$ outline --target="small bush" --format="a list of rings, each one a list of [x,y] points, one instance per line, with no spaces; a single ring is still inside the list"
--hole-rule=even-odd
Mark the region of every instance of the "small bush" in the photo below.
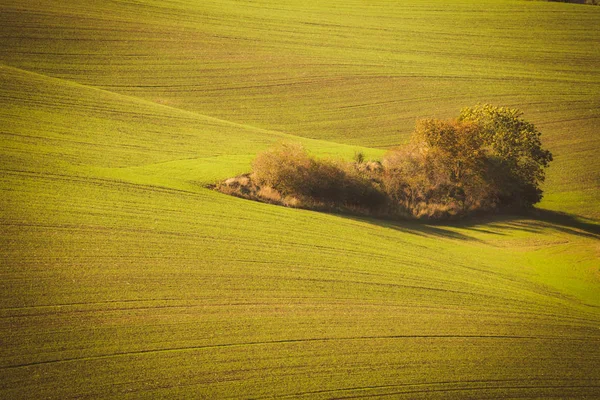
[[[252,165],[252,173],[248,176],[228,179],[217,188],[226,193],[248,198],[295,207],[343,211],[360,211],[360,213],[367,213],[382,207],[386,202],[386,196],[380,189],[378,183],[370,177],[382,165],[374,162],[364,163],[364,158],[360,157],[362,161],[355,164],[329,160],[322,160],[311,157],[301,145],[292,143],[283,143],[258,155]]]
[[[356,164],[361,164],[365,161],[365,157],[363,152],[359,151],[357,153],[356,151],[353,158]]]
[[[311,167],[312,161],[305,149],[300,144],[290,143],[283,143],[258,155],[253,163],[252,179],[259,185],[264,186],[270,186],[285,196],[288,195],[300,194],[304,195],[308,190],[307,186],[310,179]]]

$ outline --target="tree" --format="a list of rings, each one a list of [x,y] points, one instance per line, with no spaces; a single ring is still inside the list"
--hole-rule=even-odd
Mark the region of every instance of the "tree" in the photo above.
[[[529,207],[541,200],[542,192],[540,185],[545,181],[545,169],[553,158],[551,152],[542,148],[541,139],[541,134],[532,123],[528,122],[521,118],[523,113],[518,109],[488,105],[481,105],[470,108],[464,108],[461,112],[458,120],[463,123],[470,123],[475,124],[483,146],[487,152],[487,170],[488,179],[496,189],[500,202],[506,205],[521,207]]]
[[[417,121],[416,128],[411,140],[414,147],[418,149],[423,159],[423,165],[422,169],[427,178],[427,203],[433,203],[451,205],[450,210],[457,214],[463,214],[473,210],[494,207],[493,197],[485,180],[486,162],[486,153],[483,143],[480,126],[471,122],[454,119],[446,120],[427,119]]]
[[[482,147],[482,140],[479,130],[479,125],[473,123],[454,120],[445,121],[433,119],[426,119],[417,121],[416,129],[413,135],[413,142],[418,143],[425,147],[425,151],[438,151],[438,155],[447,166],[450,180],[459,184],[464,181],[466,175],[476,173],[480,166],[483,160],[484,154]]]
[[[418,152],[422,160],[419,173],[426,175],[427,202],[458,203],[464,212],[501,207],[527,208],[540,201],[542,197],[541,185],[545,177],[545,170],[552,158],[550,151],[543,149],[541,143],[541,134],[534,125],[522,119],[522,112],[516,109],[486,105],[463,109],[457,119],[444,120],[430,119],[419,120],[411,140],[414,151]],[[407,185],[409,179],[405,172],[402,178]],[[412,172],[413,176],[418,176],[417,172]]]

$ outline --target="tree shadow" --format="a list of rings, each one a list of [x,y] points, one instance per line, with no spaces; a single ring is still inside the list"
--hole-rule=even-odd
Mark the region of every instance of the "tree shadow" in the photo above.
[[[533,233],[540,233],[549,229],[581,237],[600,239],[600,223],[575,215],[543,209],[535,209],[517,214],[505,214],[479,215],[454,221],[423,221],[397,220],[351,215],[342,215],[346,218],[420,236],[427,236],[475,242],[483,241],[466,233],[454,230],[457,229],[493,235],[503,236],[508,235],[501,230],[508,228]]]
[[[540,209],[534,209],[529,213],[530,221],[528,221],[530,229],[540,229],[548,226],[549,225],[553,228],[562,232],[570,234],[584,237],[600,239],[600,223],[580,216],[555,211]]]
[[[478,242],[482,241],[474,237],[455,230],[452,228],[464,228],[464,221],[458,222],[453,222],[419,221],[404,219],[390,219],[378,217],[370,217],[358,215],[351,215],[343,214],[342,217],[361,222],[376,225],[385,228],[424,237],[434,237],[467,241]]]

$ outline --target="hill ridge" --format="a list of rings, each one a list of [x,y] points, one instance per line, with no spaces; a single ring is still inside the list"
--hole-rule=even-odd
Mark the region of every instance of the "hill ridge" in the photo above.
[[[14,70],[22,73],[34,75],[46,79],[59,81],[65,84],[95,90],[122,98],[133,100],[142,104],[165,108],[184,114],[192,115],[199,118],[217,122],[232,126],[258,131],[278,136],[301,139],[304,138],[285,132],[272,130],[226,120],[204,114],[194,111],[159,103],[142,97],[130,95],[112,91],[98,86],[89,85],[72,80],[53,76],[22,68],[0,63],[0,67]]]

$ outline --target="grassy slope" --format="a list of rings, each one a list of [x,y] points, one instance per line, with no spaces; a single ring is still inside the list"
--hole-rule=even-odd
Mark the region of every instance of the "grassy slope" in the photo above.
[[[61,61],[47,54],[33,54],[32,42],[46,53],[50,42],[61,51],[73,51],[56,38],[86,34],[65,13],[81,13],[110,20],[112,25],[85,19],[85,25],[103,27],[105,35],[129,35],[111,15],[118,3],[95,14],[88,8],[61,10],[55,24],[70,20],[74,30],[51,31],[53,40],[24,38],[29,35],[45,38],[51,18],[43,13],[2,13],[4,34],[19,22],[30,31],[3,53],[4,63],[63,78],[57,79],[11,67],[0,67],[0,116],[2,121],[1,248],[0,398],[169,396],[252,397],[296,394],[322,398],[403,393],[409,398],[447,396],[581,397],[599,392],[600,313],[597,228],[566,218],[560,221],[499,219],[453,227],[394,224],[282,208],[230,198],[201,188],[201,184],[245,170],[253,154],[286,135],[253,127],[211,118],[200,115],[188,90],[174,90],[166,106],[134,87],[146,64],[117,53],[129,43],[106,43],[105,58],[85,67],[89,59],[70,55]],[[154,13],[135,7],[147,30],[135,34],[160,39],[171,28],[180,33],[200,29],[192,11],[183,22],[167,18],[152,20]],[[193,64],[186,51],[172,66],[148,67],[148,73],[186,79]],[[306,145],[317,152],[349,156],[355,148],[307,140]],[[101,79],[123,79],[125,88],[108,91]],[[565,157],[577,158],[576,149],[565,142]],[[109,68],[131,68],[131,74],[111,72]]]

